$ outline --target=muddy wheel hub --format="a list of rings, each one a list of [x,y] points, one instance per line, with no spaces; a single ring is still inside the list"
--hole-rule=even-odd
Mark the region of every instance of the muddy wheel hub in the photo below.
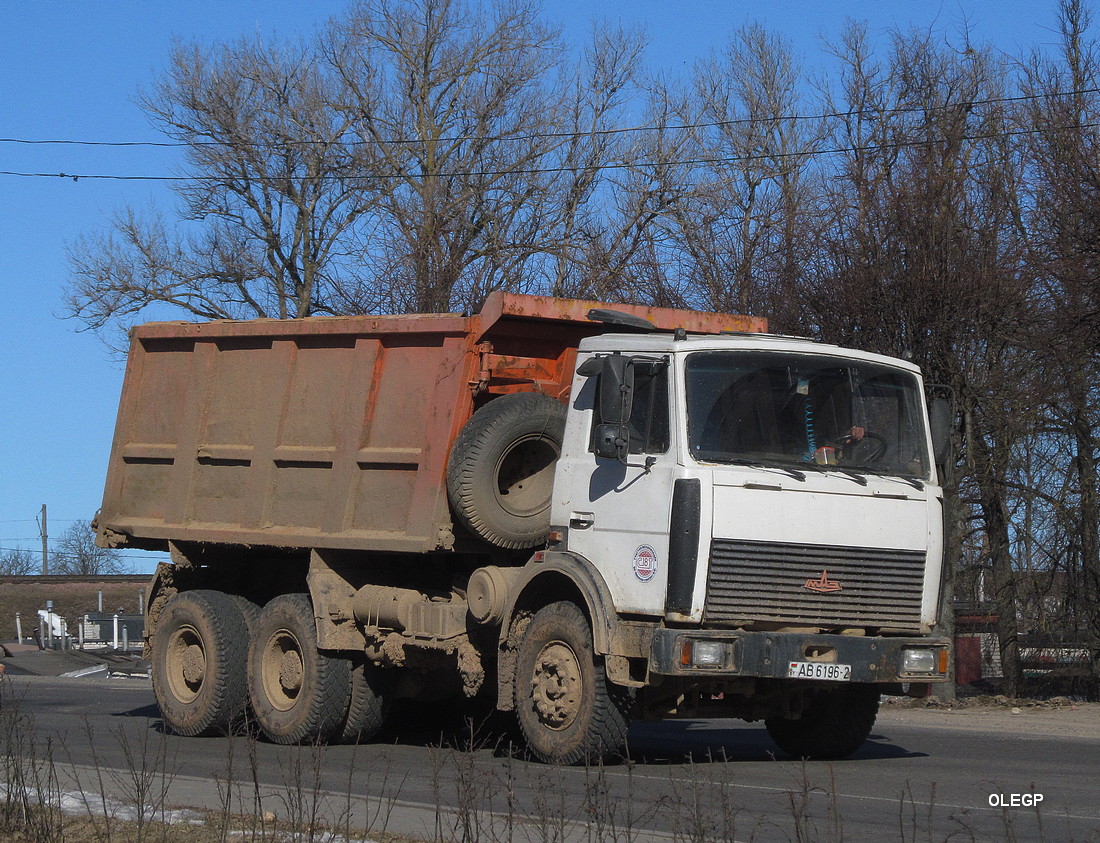
[[[274,633],[268,640],[264,648],[261,664],[261,680],[267,701],[278,711],[289,711],[296,705],[306,686],[305,658],[301,644],[293,633],[287,629],[281,629]]]
[[[579,661],[572,648],[563,642],[555,641],[549,643],[541,650],[535,662],[532,680],[532,694],[535,710],[542,724],[554,730],[566,729],[575,720],[580,710],[583,685]]]
[[[301,689],[304,670],[303,664],[300,654],[296,651],[290,651],[284,653],[280,661],[279,672],[279,681],[283,690],[291,694],[295,694]]]
[[[182,674],[185,682],[191,686],[200,685],[205,677],[206,667],[206,658],[202,647],[197,644],[190,644],[184,651],[181,658]]]
[[[208,663],[203,638],[197,628],[190,624],[184,624],[170,634],[164,656],[164,675],[170,695],[182,704],[191,704],[196,700],[201,692],[205,681]]]

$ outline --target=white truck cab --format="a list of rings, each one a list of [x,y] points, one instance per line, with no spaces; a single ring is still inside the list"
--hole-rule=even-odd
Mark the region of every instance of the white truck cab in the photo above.
[[[920,370],[909,362],[805,340],[764,334],[692,335],[679,334],[605,334],[581,342],[550,517],[562,539],[557,549],[586,559],[601,575],[620,618],[655,625],[646,684],[675,688],[674,697],[699,696],[731,701],[744,689],[749,719],[776,717],[775,698],[797,724],[810,709],[798,696],[805,691],[862,685],[876,708],[880,689],[946,679],[948,641],[930,637],[938,609],[943,549],[943,506]],[[783,747],[825,755],[801,733]],[[662,683],[657,676],[680,679],[679,684]]]

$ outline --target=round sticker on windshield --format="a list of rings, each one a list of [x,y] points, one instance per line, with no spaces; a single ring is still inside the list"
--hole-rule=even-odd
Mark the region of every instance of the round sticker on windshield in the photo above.
[[[658,562],[655,550],[650,545],[642,545],[637,548],[634,554],[633,561],[633,569],[636,576],[641,582],[648,582],[653,578],[657,571]]]

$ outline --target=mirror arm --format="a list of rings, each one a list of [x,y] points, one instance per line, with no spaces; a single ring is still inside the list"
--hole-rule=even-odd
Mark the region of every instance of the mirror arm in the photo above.
[[[645,458],[644,464],[639,464],[629,463],[625,457],[620,458],[621,464],[629,468],[638,468],[643,470],[643,474],[649,474],[653,466],[657,463],[657,458],[651,455],[650,455]]]

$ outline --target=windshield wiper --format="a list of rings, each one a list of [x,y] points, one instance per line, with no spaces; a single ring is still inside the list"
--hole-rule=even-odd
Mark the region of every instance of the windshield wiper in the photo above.
[[[866,486],[868,482],[861,474],[845,467],[837,465],[820,465],[816,463],[806,463],[801,465],[806,468],[823,473],[831,471],[835,471],[840,473],[862,486]]]
[[[849,469],[851,470],[869,474],[886,479],[904,483],[911,486],[919,491],[924,491],[924,486],[923,482],[916,478],[889,473],[880,469],[860,466]]]
[[[715,460],[733,465],[745,466],[777,471],[781,472],[799,481],[804,482],[806,478],[805,472],[790,466],[779,464],[771,464],[755,460],[741,459],[731,459],[727,460]]]

